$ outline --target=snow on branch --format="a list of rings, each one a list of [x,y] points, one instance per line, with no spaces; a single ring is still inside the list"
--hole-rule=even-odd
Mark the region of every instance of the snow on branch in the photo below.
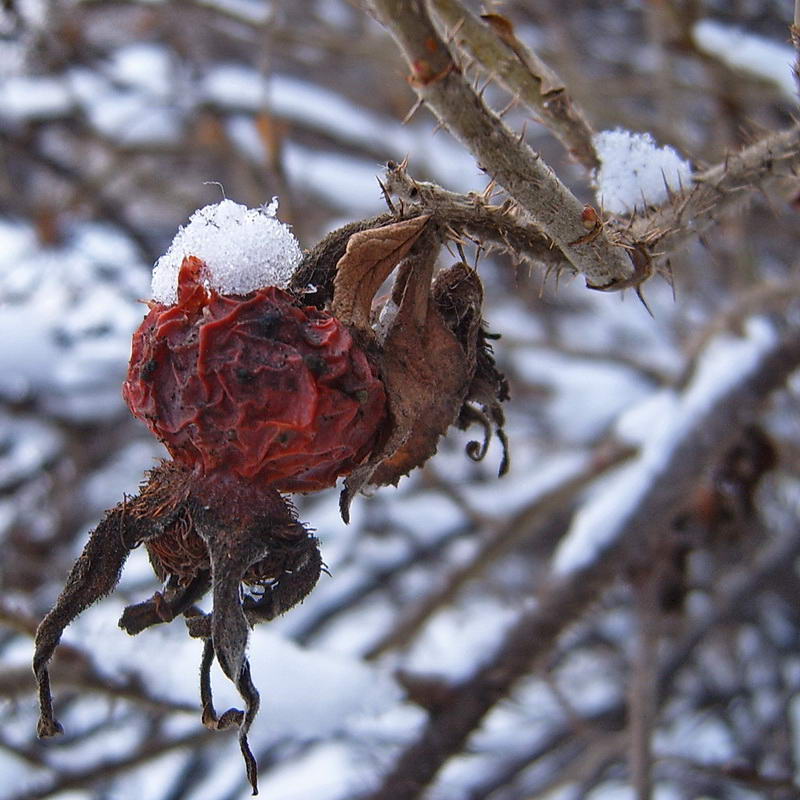
[[[712,341],[701,356],[694,377],[682,393],[668,390],[654,402],[654,397],[647,397],[644,409],[635,406],[618,423],[621,432],[639,441],[631,442],[641,446],[641,452],[635,460],[624,466],[608,481],[597,487],[592,497],[576,514],[570,529],[555,553],[553,563],[555,575],[568,574],[582,569],[601,556],[604,550],[613,544],[645,497],[663,479],[662,472],[674,466],[675,450],[680,447],[702,427],[702,421],[710,410],[759,367],[764,357],[775,344],[775,332],[761,320],[750,320],[746,338],[723,335]]]
[[[691,165],[679,157],[675,150],[668,146],[658,148],[650,133],[634,133],[619,128],[595,134],[593,141],[601,165],[594,176],[598,200],[603,209],[614,214],[626,214],[663,204],[669,199],[671,193],[678,193],[691,186],[692,176]]]
[[[634,220],[624,235],[633,243],[643,242],[664,252],[679,246],[681,242],[702,233],[724,214],[732,212],[756,195],[787,182],[797,185],[797,171],[800,167],[800,127],[794,126],[786,130],[766,136],[754,144],[736,153],[729,154],[719,163],[701,172],[693,174],[692,187],[655,210]]]
[[[797,89],[792,69],[795,58],[794,48],[711,19],[697,21],[692,30],[692,37],[699,50],[718,59],[732,68],[777,86],[786,97],[794,101],[797,99]]]

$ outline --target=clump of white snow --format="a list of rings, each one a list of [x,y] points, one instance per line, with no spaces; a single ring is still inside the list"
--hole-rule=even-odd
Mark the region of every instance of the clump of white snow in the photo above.
[[[661,478],[663,471],[676,449],[697,429],[698,421],[738,383],[746,381],[776,342],[774,328],[762,318],[748,320],[744,337],[735,337],[726,333],[711,341],[699,359],[692,379],[682,394],[668,390],[646,399],[640,409],[632,408],[620,423],[622,439],[642,445],[639,455],[597,484],[585,503],[574,516],[570,529],[560,543],[553,557],[553,572],[558,575],[574,573],[587,567],[615,542],[644,497]]]
[[[604,131],[594,136],[593,141],[601,165],[594,176],[598,201],[605,210],[617,214],[629,213],[650,205],[660,205],[668,199],[669,191],[678,192],[691,186],[692,178],[691,165],[679,157],[675,150],[668,146],[659,148],[650,133],[635,133],[619,128],[612,131]]]
[[[792,100],[797,100],[797,87],[792,71],[792,66],[795,59],[794,47],[709,19],[697,21],[692,30],[692,37],[698,49],[722,61],[732,68],[749,74],[774,84],[780,88],[784,95]]]
[[[179,230],[166,253],[156,263],[152,279],[152,298],[163,304],[174,304],[177,299],[178,272],[185,256],[194,256],[205,262],[207,269],[204,278],[206,285],[222,294],[242,295],[267,286],[286,287],[302,256],[298,242],[288,227],[276,218],[277,198],[267,206],[251,209],[225,198],[222,202],[203,207],[192,215],[188,224]]]

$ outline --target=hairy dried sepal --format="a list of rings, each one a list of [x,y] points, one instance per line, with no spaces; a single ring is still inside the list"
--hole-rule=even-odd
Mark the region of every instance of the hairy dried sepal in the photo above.
[[[249,780],[256,791],[256,764],[247,742],[247,733],[259,706],[258,694],[251,680],[246,650],[250,627],[258,621],[274,618],[302,600],[314,586],[323,567],[316,540],[297,519],[293,507],[277,492],[225,472],[201,473],[173,462],[165,462],[151,472],[138,497],[127,499],[110,511],[92,533],[54,608],[40,624],[35,641],[34,670],[39,688],[40,711],[39,736],[53,736],[62,730],[54,715],[47,666],[67,625],[82,611],[115,588],[129,551],[145,542],[157,572],[165,581],[165,589],[148,600],[125,609],[119,625],[131,635],[184,614],[190,624],[190,633],[206,640],[201,683],[204,723],[219,730],[237,726]],[[223,671],[237,687],[245,703],[244,711],[231,709],[218,716],[214,710],[207,673],[215,656]],[[193,605],[211,588],[214,610],[205,616]],[[256,587],[259,595],[242,599],[242,585]]]

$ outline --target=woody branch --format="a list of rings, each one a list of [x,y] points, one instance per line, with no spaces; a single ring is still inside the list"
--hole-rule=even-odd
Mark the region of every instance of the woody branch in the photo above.
[[[480,165],[518,203],[534,224],[551,239],[574,268],[586,276],[587,283],[591,288],[613,289],[616,284],[625,284],[633,275],[633,265],[625,249],[614,245],[599,229],[589,237],[582,216],[584,206],[557,177],[546,163],[487,106],[480,95],[467,82],[447,46],[432,23],[425,3],[420,0],[373,0],[372,5],[378,16],[391,33],[407,60],[410,70],[409,80],[419,97],[437,117],[473,154]]]
[[[432,0],[432,8],[456,45],[477,61],[486,72],[506,88],[516,100],[528,107],[540,122],[549,128],[568,150],[571,155],[588,170],[596,169],[600,165],[592,140],[593,132],[583,112],[577,105],[558,75],[521,41],[517,37],[509,20],[497,14],[485,14],[480,21],[457,0]]]

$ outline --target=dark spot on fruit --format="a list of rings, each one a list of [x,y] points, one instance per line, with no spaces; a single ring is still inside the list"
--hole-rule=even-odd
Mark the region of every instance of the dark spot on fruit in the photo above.
[[[141,379],[145,381],[149,381],[153,379],[156,370],[158,365],[156,359],[150,359],[142,366],[141,371]]]
[[[304,356],[304,362],[306,366],[315,376],[319,376],[323,374],[327,371],[327,362],[323,356],[316,354],[308,354]]]
[[[252,384],[256,380],[256,376],[248,370],[241,367],[237,367],[235,371],[236,378],[243,384]]]
[[[277,311],[267,311],[256,320],[256,328],[258,335],[267,338],[274,338],[279,330],[281,319],[281,314]]]

